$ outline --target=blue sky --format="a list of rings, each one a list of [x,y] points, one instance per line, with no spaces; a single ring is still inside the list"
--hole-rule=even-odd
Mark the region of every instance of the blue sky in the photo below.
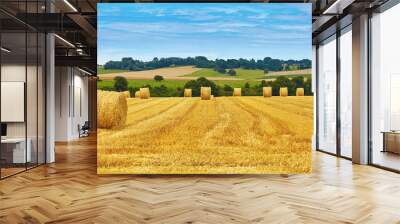
[[[123,56],[146,61],[151,60],[155,57],[172,57],[205,56],[210,59],[223,58],[221,59],[234,58],[261,59],[268,56],[273,58],[286,59],[311,59],[311,4],[299,3],[300,4],[254,3],[168,3],[141,3],[137,4],[127,3],[99,3],[98,8],[98,63],[103,64],[110,60],[120,60]]]

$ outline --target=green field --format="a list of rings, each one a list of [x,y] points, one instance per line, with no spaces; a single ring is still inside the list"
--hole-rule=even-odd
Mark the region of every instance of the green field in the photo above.
[[[218,72],[213,69],[205,68],[201,70],[188,74],[180,76],[189,77],[216,77],[233,78],[242,79],[246,81],[254,81],[262,79],[276,79],[277,77],[284,76],[288,78],[299,77],[297,76],[302,76],[306,78],[310,78],[312,74],[287,74],[286,75],[287,71],[282,71],[282,74],[275,72],[272,74],[264,74],[264,71],[259,69],[243,69],[241,68],[237,69],[233,69],[237,72],[235,76],[231,76],[228,74],[223,74]],[[110,69],[106,69],[102,66],[98,66],[98,74],[105,74],[114,73],[129,72],[128,70]],[[145,82],[144,86],[145,84],[152,84],[154,82],[148,83],[143,80],[136,80],[140,85]],[[236,80],[231,84],[240,86],[243,82],[243,81],[238,84]],[[180,85],[180,83],[185,81],[177,80],[178,84],[176,85]],[[163,85],[169,85],[173,83],[167,83]],[[230,84],[230,82],[227,83]],[[221,81],[224,82],[226,81]],[[159,83],[154,83],[157,84]]]
[[[102,66],[98,66],[97,69],[97,74],[103,74],[114,73],[125,72],[129,72],[129,70],[113,69],[104,69],[104,67]]]
[[[303,76],[310,80],[311,76],[310,74],[291,74],[287,71],[282,71],[282,73],[274,73],[265,75],[263,70],[256,69],[252,70],[248,69],[235,69],[236,73],[235,77],[227,74],[218,73],[212,69],[205,68],[186,75],[176,75],[177,79],[180,76],[193,77],[194,80],[200,77],[213,78],[223,77],[228,78],[235,78],[239,80],[212,80],[215,84],[219,86],[221,90],[221,94],[225,94],[231,95],[230,88],[245,88],[246,82],[250,85],[246,93],[251,95],[258,94],[262,79],[276,80],[277,77],[285,77],[290,79],[294,77]],[[174,80],[173,77],[169,76],[170,79],[160,81],[156,81],[151,78],[154,76],[149,76],[149,80],[144,77],[137,79],[128,79],[128,89],[138,89],[142,87],[150,86],[153,90],[152,95],[159,96],[179,96],[181,91],[190,80]],[[101,80],[101,76],[97,84],[98,89],[107,90],[114,90],[114,81],[109,79],[107,80]],[[102,74],[116,72],[119,70],[105,70],[101,68],[99,69],[104,73]],[[230,87],[225,87],[226,84]]]
[[[230,76],[228,73],[224,74],[214,71],[216,70],[210,69],[203,69],[184,76],[189,77],[229,77],[242,79],[249,80],[253,80],[266,78],[266,77],[263,70],[256,69],[252,70],[248,69],[233,69],[237,72],[235,76]]]
[[[162,85],[166,86],[167,88],[171,88],[175,89],[179,87],[183,88],[186,82],[189,82],[186,80],[165,80],[161,81],[147,80],[128,80],[128,87],[135,88],[139,88],[147,85],[151,85],[153,87],[158,87]],[[243,87],[247,81],[248,83],[249,81],[250,86],[255,86],[260,84],[260,81],[256,81],[234,80],[217,80],[219,81],[214,81],[217,85],[222,86],[226,84],[231,86],[232,87]],[[99,89],[109,88],[113,88],[114,81],[110,80],[106,80],[102,81],[98,81],[97,85]]]

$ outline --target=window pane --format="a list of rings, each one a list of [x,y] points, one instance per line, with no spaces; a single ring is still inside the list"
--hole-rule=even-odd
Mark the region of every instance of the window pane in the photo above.
[[[321,150],[333,153],[336,153],[336,45],[335,36],[331,38],[327,42],[320,45],[318,51],[318,123],[318,148]]]
[[[26,98],[27,104],[27,138],[29,154],[30,157],[27,164],[28,168],[33,167],[37,165],[37,156],[38,158],[37,149],[37,140],[38,124],[37,97],[38,70],[37,65],[38,60],[37,53],[38,55],[37,46],[38,37],[36,32],[28,32],[27,35],[28,40],[27,41],[28,54],[27,57],[27,82],[26,80],[27,92]]]
[[[25,170],[26,162],[30,160],[30,150],[27,151],[26,137],[25,102],[26,80],[26,32],[17,32],[13,33],[9,32],[5,33],[1,33],[1,44],[7,51],[1,50],[2,57],[1,58],[1,121],[2,125],[1,156],[2,178]]]
[[[341,131],[341,155],[347,157],[352,158],[352,34],[351,29],[344,31],[340,38],[340,94],[340,109]]]
[[[400,4],[380,14],[374,15],[371,21],[372,25],[372,72],[371,82],[372,92],[371,106],[372,110],[371,114],[372,126],[372,162],[376,164],[394,169],[400,170],[400,107],[399,103],[400,89],[400,70],[398,56],[400,49],[400,34],[396,28],[400,19]]]

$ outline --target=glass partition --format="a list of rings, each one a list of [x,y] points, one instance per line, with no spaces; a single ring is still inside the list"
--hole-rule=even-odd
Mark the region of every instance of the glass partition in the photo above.
[[[336,153],[336,83],[336,36],[334,35],[319,45],[318,52],[318,149],[324,151],[331,153]]]
[[[37,30],[7,14],[0,12],[0,45],[1,49],[0,66],[0,88],[1,92],[0,103],[1,138],[0,151],[0,177],[1,179],[37,166],[37,165],[45,163],[45,57],[46,59],[45,46],[46,42],[45,35]],[[17,4],[1,1],[0,6],[19,13],[39,13],[43,11],[43,1],[30,1],[32,2],[21,1]]]
[[[374,15],[371,19],[372,48],[371,51],[372,66],[371,79],[371,111],[370,115],[371,123],[371,138],[372,142],[371,161],[373,164],[397,170],[400,170],[400,103],[399,99],[400,93],[400,71],[398,55],[400,51],[400,34],[397,29],[400,18],[400,4],[399,4],[382,13]]]
[[[340,102],[340,142],[341,145],[340,150],[341,155],[348,158],[352,158],[352,38],[351,25],[341,31],[340,42]]]
[[[26,46],[26,32],[16,32],[4,33],[1,34],[1,45],[2,49],[1,66],[1,119],[2,131],[1,144],[2,178],[26,170],[26,162],[30,162],[31,156],[31,151],[27,150],[27,146],[26,136],[27,132],[26,117],[26,91],[27,87],[26,83],[27,73],[26,61],[27,57]]]
[[[38,84],[38,47],[37,49],[38,41],[38,34],[34,32],[27,32],[27,51],[28,55],[27,59],[27,89],[26,100],[27,108],[26,106],[27,116],[27,151],[30,152],[29,155],[30,157],[27,164],[28,169],[37,165],[38,151],[38,140],[37,136],[38,132]]]

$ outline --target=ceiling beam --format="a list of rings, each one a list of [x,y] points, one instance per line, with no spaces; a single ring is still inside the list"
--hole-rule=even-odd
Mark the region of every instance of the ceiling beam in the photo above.
[[[94,71],[96,70],[97,62],[95,57],[87,56],[55,56],[55,65],[58,66],[71,66],[82,67],[86,67]]]
[[[330,14],[334,15],[335,14],[342,14],[344,10],[345,9],[354,2],[356,1],[354,0],[336,0],[325,10],[324,10],[323,14],[325,15]]]
[[[67,16],[79,26],[92,38],[96,38],[97,36],[97,32],[96,28],[91,25],[87,20],[86,18],[79,14],[68,14]]]

